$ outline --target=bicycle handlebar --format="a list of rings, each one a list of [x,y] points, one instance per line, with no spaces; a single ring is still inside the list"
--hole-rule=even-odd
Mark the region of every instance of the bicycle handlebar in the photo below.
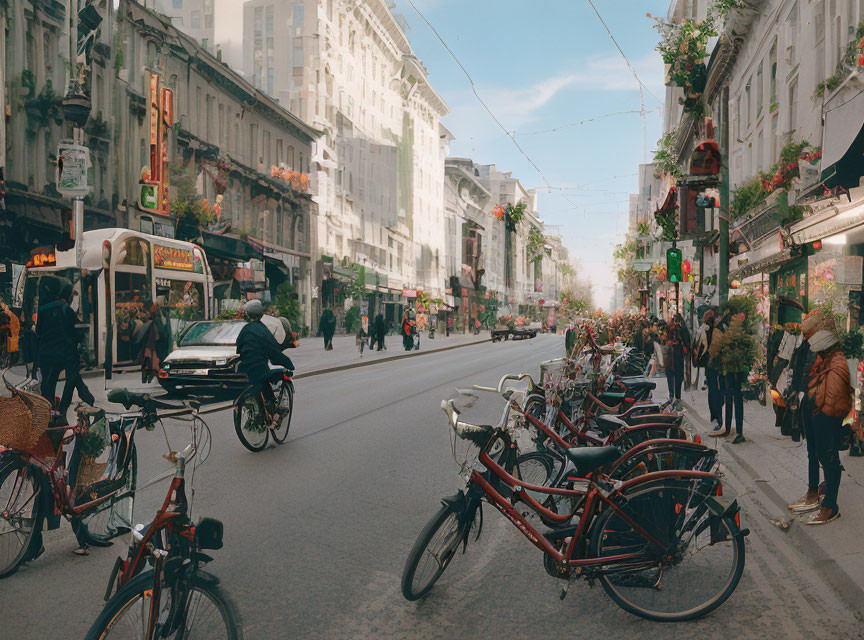
[[[507,381],[510,380],[517,382],[526,379],[526,378],[530,380],[532,386],[536,386],[533,379],[531,375],[527,373],[522,373],[517,376],[517,375],[510,374],[503,376],[499,382],[497,390],[500,394],[504,394],[504,386]]]

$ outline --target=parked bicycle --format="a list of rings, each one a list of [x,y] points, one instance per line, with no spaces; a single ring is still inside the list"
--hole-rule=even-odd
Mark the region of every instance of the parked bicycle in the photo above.
[[[293,370],[277,367],[272,370],[269,379],[263,383],[269,386],[274,401],[270,403],[266,390],[252,385],[243,390],[234,403],[233,407],[235,430],[243,446],[254,452],[262,451],[266,447],[270,436],[278,444],[284,443],[287,439],[293,412],[294,387],[293,382]]]
[[[223,524],[215,518],[204,517],[192,525],[190,500],[194,497],[194,476],[196,457],[201,451],[201,433],[193,429],[193,442],[179,452],[171,451],[163,456],[173,465],[174,473],[165,500],[150,525],[137,525],[132,532],[132,542],[125,559],[118,556],[109,579],[105,595],[106,604],[86,636],[87,640],[155,640],[159,638],[222,640],[241,640],[242,626],[235,605],[220,587],[218,579],[200,568],[213,559],[203,551],[220,549],[223,545]],[[192,479],[189,484],[191,495],[187,498],[186,469],[192,461]]]
[[[467,479],[467,489],[442,499],[440,509],[422,531],[406,561],[402,577],[402,594],[410,601],[426,596],[454,559],[460,547],[465,553],[470,538],[479,539],[482,522],[482,504],[484,500],[501,512],[535,546],[544,552],[544,567],[549,575],[568,581],[561,598],[573,580],[599,580],[607,594],[621,608],[640,617],[661,621],[682,621],[702,617],[723,603],[735,590],[743,572],[745,555],[744,537],[750,532],[741,528],[738,502],[722,503],[720,476],[710,472],[678,469],[645,473],[624,481],[613,481],[606,471],[622,457],[617,447],[569,448],[565,453],[577,472],[565,488],[531,484],[513,475],[519,453],[506,415],[496,427],[472,425],[461,421],[452,400],[441,404],[447,414],[454,450],[457,438],[469,443],[477,458],[464,460],[462,469]],[[556,496],[572,508],[562,513],[544,506],[535,496]],[[527,520],[534,512],[549,529],[541,533]],[[513,403],[512,390],[504,390],[505,402]]]
[[[4,403],[19,403],[30,410],[15,433],[5,421],[2,445],[8,447],[0,456],[0,579],[14,573],[22,563],[33,560],[43,552],[42,529],[58,529],[62,517],[69,519],[83,554],[89,546],[109,546],[112,539],[130,529],[137,479],[137,459],[134,434],[141,428],[152,430],[158,422],[156,408],[186,409],[186,405],[180,406],[157,401],[146,394],[135,394],[122,389],[112,390],[108,396],[109,402],[123,402],[127,409],[134,405],[140,407],[140,413],[110,416],[100,409],[79,404],[76,425],[49,426],[50,406],[47,400],[9,384],[4,373],[3,380],[13,397]]]

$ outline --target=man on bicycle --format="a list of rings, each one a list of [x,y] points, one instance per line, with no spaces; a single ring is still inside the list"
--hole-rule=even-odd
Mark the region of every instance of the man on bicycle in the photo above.
[[[239,334],[236,343],[236,350],[240,357],[239,370],[247,375],[250,383],[260,390],[268,413],[274,423],[278,418],[275,406],[275,399],[272,388],[268,381],[271,371],[268,362],[293,370],[294,366],[290,358],[284,354],[273,334],[261,321],[265,311],[260,300],[254,299],[243,305],[243,312],[247,322]]]

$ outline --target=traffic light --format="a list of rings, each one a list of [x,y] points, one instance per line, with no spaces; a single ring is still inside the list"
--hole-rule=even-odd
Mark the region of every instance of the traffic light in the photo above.
[[[666,251],[667,269],[667,280],[674,283],[679,283],[683,281],[682,262],[682,253],[680,249],[676,248],[671,248]]]

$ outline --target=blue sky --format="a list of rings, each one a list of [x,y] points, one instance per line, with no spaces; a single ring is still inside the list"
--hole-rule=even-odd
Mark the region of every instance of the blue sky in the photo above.
[[[640,110],[638,85],[586,0],[537,0],[531,3],[514,0],[413,0],[472,75],[480,95],[555,187],[579,187],[565,191],[540,189],[540,213],[547,225],[559,225],[567,248],[579,259],[595,286],[595,303],[608,307],[609,291],[614,281],[611,253],[627,226],[628,193],[636,190],[636,166],[643,161],[643,124],[639,112],[610,116],[575,126],[568,125],[616,112]],[[463,73],[407,0],[395,0],[411,27],[408,35],[417,54],[429,70],[431,82],[452,109],[443,122],[457,136],[450,152],[484,163],[494,162],[501,170],[510,170],[528,187],[545,187],[544,180],[477,102]],[[662,62],[654,49],[658,35],[646,13],[665,15],[669,3],[652,0],[595,0],[595,5],[644,84],[661,100],[664,94]],[[661,132],[660,103],[645,92],[647,152],[649,157]]]
[[[547,191],[543,179],[474,98],[466,77],[407,0],[394,0],[410,26],[408,34],[416,53],[429,70],[431,82],[452,110],[442,123],[456,136],[451,155],[470,157],[481,163],[494,163],[502,170],[511,170],[527,187],[540,187],[540,215],[548,225],[559,225],[565,243],[595,284],[595,303],[608,307],[609,291],[614,281],[611,252],[627,225],[628,193],[636,190],[636,166],[643,161],[643,122],[639,113],[613,115],[575,126],[568,125],[616,112],[640,110],[638,85],[586,0],[413,0],[472,75],[481,96],[555,187],[576,187],[565,191]],[[645,86],[658,98],[664,98],[662,62],[654,49],[658,34],[645,14],[666,15],[668,0],[593,0]],[[647,153],[649,158],[661,133],[660,103],[645,91]],[[217,28],[240,0],[217,0],[217,8],[228,10],[217,16]]]

